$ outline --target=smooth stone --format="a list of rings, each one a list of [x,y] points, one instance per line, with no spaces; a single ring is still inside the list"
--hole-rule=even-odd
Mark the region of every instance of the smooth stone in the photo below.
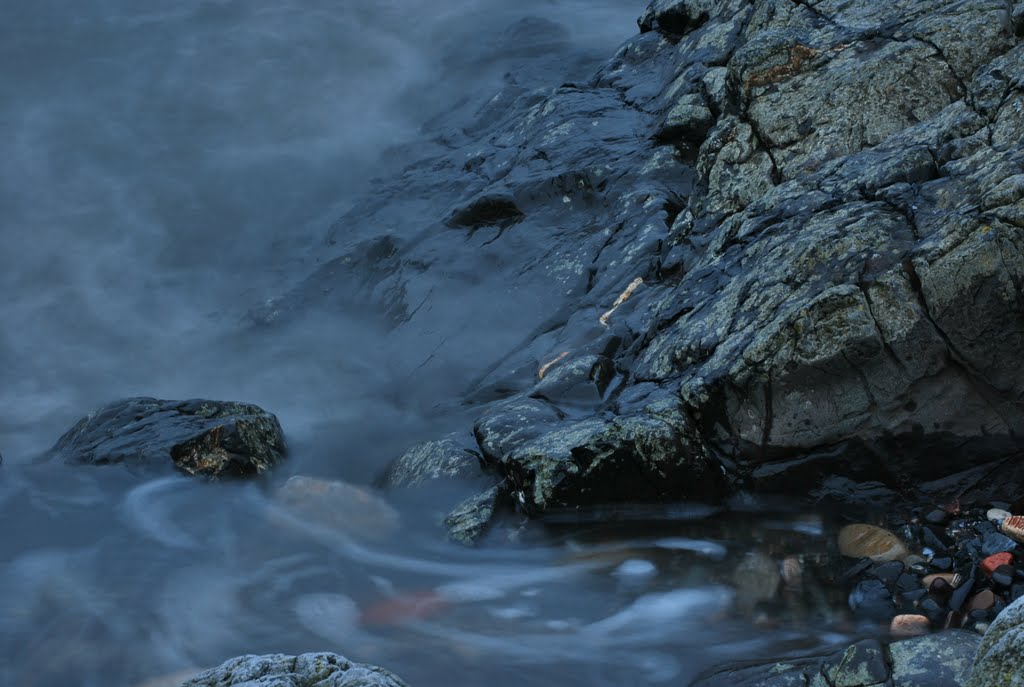
[[[986,516],[989,521],[997,525],[1003,521],[1011,517],[1011,513],[1003,509],[997,508],[992,508],[987,511]]]
[[[777,563],[769,557],[759,552],[752,552],[747,554],[734,571],[732,579],[736,589],[736,605],[740,610],[747,611],[753,610],[758,604],[775,598],[782,580]]]
[[[926,588],[930,588],[936,581],[941,580],[945,582],[954,588],[958,587],[962,582],[962,578],[959,574],[946,572],[947,573],[936,573],[927,575],[921,579],[921,584]]]
[[[894,617],[890,624],[890,634],[896,637],[900,638],[924,635],[930,632],[930,620],[925,616],[917,614],[902,614]]]
[[[1009,565],[1002,565],[995,569],[991,576],[993,583],[1003,587],[1009,587],[1013,582],[1015,575],[1015,570],[1013,566]]]
[[[397,511],[369,489],[339,481],[326,480],[307,476],[296,475],[290,478],[276,491],[274,498],[277,503],[301,519],[307,520],[360,537],[379,538],[388,536],[399,530],[400,520]]]
[[[1013,555],[1008,552],[1000,552],[988,556],[980,563],[979,567],[986,576],[991,577],[995,570],[999,567],[1012,564],[1013,560]]]
[[[989,589],[985,589],[975,594],[968,602],[965,607],[964,612],[968,614],[978,610],[987,610],[992,608],[995,604],[996,598],[994,593]]]
[[[909,552],[905,544],[895,535],[887,530],[875,526],[864,524],[855,524],[843,527],[840,531],[838,537],[839,548],[842,555],[852,558],[859,558],[866,557],[875,562],[882,562],[903,559]]]
[[[981,551],[982,555],[987,556],[1003,552],[1009,552],[1014,551],[1017,547],[1017,542],[1004,534],[997,532],[991,532],[983,537],[981,543]]]
[[[999,526],[1000,531],[1018,543],[1024,543],[1024,516],[1011,516],[1003,521]]]

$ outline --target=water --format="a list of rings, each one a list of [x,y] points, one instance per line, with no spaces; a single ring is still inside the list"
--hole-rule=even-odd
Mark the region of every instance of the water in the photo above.
[[[287,470],[368,484],[405,446],[466,423],[452,408],[458,385],[410,375],[407,360],[427,357],[409,340],[388,333],[356,312],[296,320],[278,331],[254,335],[244,313],[309,273],[333,221],[368,189],[367,179],[394,171],[431,146],[422,128],[457,120],[491,96],[506,71],[535,86],[583,76],[636,29],[637,0],[419,0],[329,1],[99,0],[78,3],[5,0],[0,12],[0,282],[0,361],[0,445],[5,461],[0,474],[0,684],[132,686],[167,673],[212,666],[237,653],[333,650],[392,669],[414,684],[677,684],[719,660],[821,645],[820,624],[787,625],[767,634],[731,613],[730,560],[752,546],[715,531],[715,516],[670,518],[662,529],[596,534],[577,525],[527,529],[522,541],[468,551],[440,540],[429,497],[399,504],[403,525],[397,532],[344,534],[294,518],[274,504],[266,485],[208,485],[177,478],[142,479],[115,468],[94,470],[30,464],[77,418],[97,405],[122,396],[207,397],[253,401],[279,414],[292,449]],[[527,16],[558,24],[527,24],[514,41],[490,40]]]

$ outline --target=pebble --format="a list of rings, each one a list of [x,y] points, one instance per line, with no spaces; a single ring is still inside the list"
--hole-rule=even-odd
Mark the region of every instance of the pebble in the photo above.
[[[1003,521],[1011,517],[1011,513],[1005,510],[997,508],[993,508],[987,511],[986,516],[989,521],[992,522],[998,526]]]
[[[982,555],[988,556],[996,553],[1013,551],[1017,547],[1017,543],[1013,540],[1005,535],[998,532],[991,532],[983,537],[981,544],[981,549]]]
[[[931,588],[936,581],[941,581],[953,588],[959,587],[963,580],[961,575],[954,573],[947,572],[943,573],[935,573],[924,576],[921,580],[922,585],[926,588]]]
[[[965,608],[965,613],[969,614],[974,611],[981,610],[987,611],[995,605],[996,598],[991,589],[985,589],[974,595],[967,604]]]
[[[898,561],[892,561],[880,564],[873,569],[871,573],[874,577],[882,581],[888,587],[892,587],[896,582],[904,570],[904,566],[902,562]]]
[[[949,515],[946,511],[940,508],[936,508],[925,515],[926,522],[936,525],[943,525],[948,521]]]
[[[791,555],[786,557],[783,561],[782,566],[782,579],[786,589],[793,591],[797,591],[801,589],[803,585],[803,566],[798,556]]]
[[[841,555],[853,558],[868,558],[875,562],[883,562],[903,559],[909,552],[906,546],[896,535],[882,528],[866,524],[856,524],[842,527],[837,538]]]
[[[917,614],[902,614],[894,617],[891,622],[890,627],[890,633],[895,637],[903,638],[924,635],[929,633],[930,629],[930,621],[926,616]]]
[[[1003,552],[990,555],[981,561],[980,566],[981,570],[986,576],[991,577],[994,571],[1001,566],[1010,565],[1013,560],[1012,554],[1008,552]]]
[[[1001,565],[992,572],[991,577],[993,583],[1003,587],[1009,587],[1013,582],[1015,575],[1015,569],[1010,565]]]
[[[384,538],[396,532],[400,525],[398,512],[369,489],[341,482],[297,475],[288,479],[275,493],[275,500],[301,519],[308,520],[361,537]]]
[[[1015,515],[1005,519],[999,524],[999,528],[1002,533],[1008,536],[1017,542],[1024,543],[1024,516],[1017,516]]]
[[[949,571],[953,565],[953,559],[948,556],[933,558],[930,564],[933,569],[941,571]]]
[[[735,569],[733,576],[733,583],[736,589],[736,606],[742,610],[748,611],[753,609],[757,604],[774,598],[782,581],[777,564],[771,558],[759,552],[753,552],[747,554]]]
[[[849,606],[855,615],[877,621],[889,620],[894,614],[895,608],[891,592],[880,580],[865,580],[855,586],[848,599]]]

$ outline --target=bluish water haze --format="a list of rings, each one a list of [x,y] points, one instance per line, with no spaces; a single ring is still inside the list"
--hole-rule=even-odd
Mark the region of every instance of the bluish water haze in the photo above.
[[[506,72],[537,86],[584,76],[634,31],[640,0],[351,0],[346,2],[259,0],[5,0],[0,6],[0,343],[0,448],[6,460],[0,474],[0,683],[15,686],[127,686],[249,652],[333,650],[388,666],[415,684],[675,684],[708,664],[766,645],[741,624],[720,620],[731,596],[709,567],[722,543],[674,553],[663,533],[609,545],[609,557],[577,557],[573,542],[467,551],[440,540],[437,527],[413,504],[401,532],[366,542],[290,519],[255,485],[207,485],[179,478],[144,480],[122,471],[28,464],[78,418],[101,403],[127,395],[255,401],[279,415],[293,449],[287,469],[367,483],[412,440],[437,436],[451,417],[436,409],[460,387],[435,376],[412,378],[405,371],[424,354],[413,340],[391,337],[356,312],[300,318],[271,333],[254,333],[245,313],[309,274],[334,220],[380,177],[431,149],[431,131],[461,120],[492,95]],[[429,598],[441,611],[401,623],[366,616],[379,600]],[[644,573],[651,550],[672,559],[670,575]],[[772,638],[805,642],[800,633]]]

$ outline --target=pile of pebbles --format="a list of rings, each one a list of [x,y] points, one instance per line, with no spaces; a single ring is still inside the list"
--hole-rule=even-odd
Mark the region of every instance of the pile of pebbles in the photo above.
[[[900,522],[889,522],[886,528],[865,524],[853,524],[843,527],[838,534],[839,551],[847,563],[854,560],[841,575],[841,579],[851,585],[848,604],[856,618],[889,624],[894,636],[911,636],[941,629],[962,628],[984,633],[995,616],[1011,602],[1024,595],[1024,517],[1011,515],[1009,504],[999,503],[963,507],[954,503],[940,508],[918,509]],[[1015,503],[1012,510],[1019,512],[1020,506]]]

